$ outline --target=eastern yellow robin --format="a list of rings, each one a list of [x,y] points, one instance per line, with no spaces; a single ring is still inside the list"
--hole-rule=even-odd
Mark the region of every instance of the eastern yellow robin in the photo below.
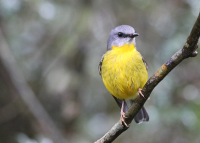
[[[133,103],[135,98],[139,95],[142,95],[141,90],[147,81],[148,77],[147,69],[147,65],[144,59],[141,54],[137,51],[136,46],[136,38],[139,34],[135,32],[134,28],[130,26],[126,25],[121,25],[111,30],[107,44],[107,51],[102,57],[99,66],[99,72],[102,78],[104,84],[107,89],[113,96],[118,105],[121,109],[121,125],[123,121],[123,123],[127,126],[124,121],[125,113],[128,109],[127,104],[125,100],[129,100],[131,104]],[[145,121],[149,121],[149,117],[144,107],[143,106],[139,112],[136,115],[134,119],[136,123],[141,123]]]

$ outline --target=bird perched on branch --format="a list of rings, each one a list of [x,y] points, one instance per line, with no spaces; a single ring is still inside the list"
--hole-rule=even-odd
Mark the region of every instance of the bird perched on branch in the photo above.
[[[141,90],[147,81],[148,77],[147,69],[147,65],[144,59],[141,54],[137,51],[136,46],[136,42],[135,37],[139,36],[139,34],[135,32],[134,28],[130,26],[126,25],[121,25],[111,30],[107,44],[107,51],[102,57],[99,66],[99,73],[101,76],[104,84],[108,91],[111,93],[118,105],[121,109],[121,124],[124,123],[124,125],[129,126],[124,122],[125,113],[128,109],[128,107],[125,100],[129,100],[132,104],[135,98],[139,95],[144,96],[141,92]],[[141,123],[145,121],[149,121],[149,117],[144,107],[143,106],[139,112],[136,115],[134,119],[136,123]]]

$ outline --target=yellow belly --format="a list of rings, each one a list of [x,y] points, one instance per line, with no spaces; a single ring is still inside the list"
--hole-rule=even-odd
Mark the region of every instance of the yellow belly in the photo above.
[[[104,57],[101,69],[101,73],[103,81],[106,87],[111,94],[119,99],[134,99],[137,95],[138,89],[143,87],[145,84],[148,78],[148,74],[146,68],[144,64],[141,56],[139,52],[138,52],[133,44],[131,45],[126,44],[122,47],[112,47],[112,50],[106,52],[105,56]]]

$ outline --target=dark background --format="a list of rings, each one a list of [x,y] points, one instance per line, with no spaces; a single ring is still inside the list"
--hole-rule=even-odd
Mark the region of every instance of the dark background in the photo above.
[[[124,1],[116,0],[81,0],[0,0],[0,143],[61,143],[65,142],[74,143],[86,143],[93,142],[105,134],[120,118],[120,110],[110,94],[104,86],[98,71],[98,65],[101,57],[106,51],[106,47],[109,31],[119,25],[125,24],[133,26],[137,33],[141,34],[137,38],[137,47],[148,63],[149,67],[149,77],[178,50],[183,47],[187,38],[198,15],[200,6],[200,0],[128,0]],[[150,122],[138,125],[133,122],[130,128],[114,141],[116,143],[161,143],[199,143],[200,141],[200,67],[199,63],[200,57],[190,58],[184,61],[180,64],[155,88],[145,106],[150,116]]]

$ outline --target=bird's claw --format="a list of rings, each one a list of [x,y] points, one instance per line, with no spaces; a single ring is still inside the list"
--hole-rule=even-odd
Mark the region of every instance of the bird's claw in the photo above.
[[[146,99],[142,92],[141,93],[142,89],[140,88],[139,87],[138,94],[138,95],[144,97],[142,98]]]
[[[126,127],[130,127],[130,125],[127,125],[124,119],[124,118],[128,118],[124,115],[126,114],[122,111],[121,112],[121,120],[120,118],[121,122],[121,126],[122,125],[124,124]]]

